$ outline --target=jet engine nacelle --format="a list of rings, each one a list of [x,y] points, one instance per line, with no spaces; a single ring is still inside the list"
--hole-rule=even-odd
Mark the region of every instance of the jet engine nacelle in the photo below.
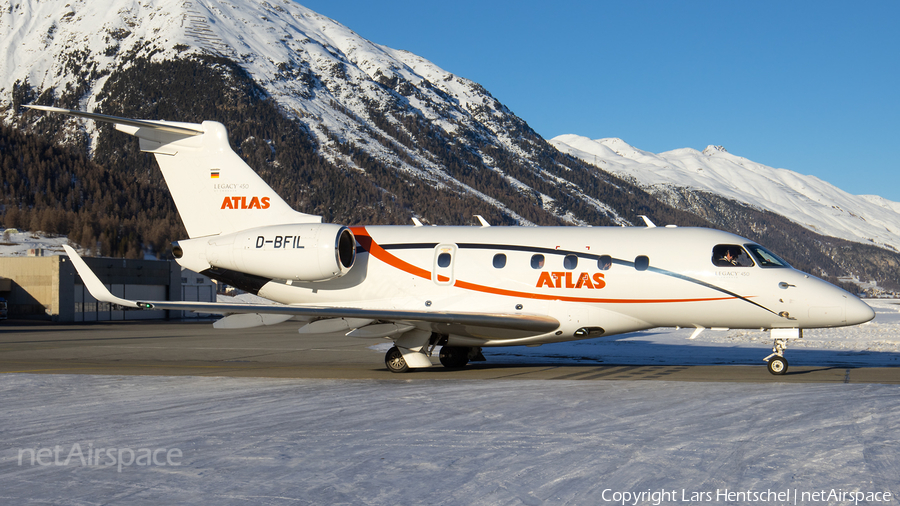
[[[214,267],[275,279],[284,279],[298,281],[325,281],[345,275],[355,263],[356,240],[348,228],[340,225],[315,223],[266,226],[219,236],[191,239],[173,243],[173,252],[179,264],[198,272]]]

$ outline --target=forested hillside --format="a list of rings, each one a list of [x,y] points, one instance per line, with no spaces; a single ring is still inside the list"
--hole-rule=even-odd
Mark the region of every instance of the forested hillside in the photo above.
[[[66,235],[74,242],[103,255],[132,258],[141,258],[144,245],[164,252],[172,232],[181,226],[171,206],[158,207],[155,203],[166,200],[166,192],[158,187],[140,187],[131,175],[106,170],[92,161],[79,149],[68,146],[57,146],[42,137],[25,133],[14,127],[0,125],[0,176],[3,182],[2,224],[6,227]]]
[[[274,189],[299,211],[322,215],[326,221],[345,223],[406,224],[414,216],[433,224],[470,224],[477,213],[496,225],[515,224],[514,218],[474,195],[445,185],[432,185],[392,169],[349,142],[341,147],[359,168],[336,166],[320,156],[315,140],[301,122],[289,119],[239,67],[221,58],[205,57],[152,63],[142,58],[126,71],[114,72],[99,97],[108,98],[99,112],[123,117],[176,119],[189,122],[220,121],[228,127],[231,145]],[[185,236],[153,156],[139,152],[137,139],[115,131],[109,124],[99,124],[93,161],[87,155],[87,137],[82,120],[40,113],[21,108],[16,126],[2,128],[2,175],[5,185],[2,220],[4,225],[71,235],[71,239],[104,255],[138,257],[144,247],[164,255],[169,242]],[[450,138],[411,112],[404,126],[406,143],[443,154],[441,161],[451,175],[477,191],[497,199],[530,222],[542,225],[566,225],[557,215],[548,211],[538,194],[519,191],[473,153],[470,143],[477,143],[502,170],[546,194],[554,195],[553,208],[592,218],[592,225],[613,225],[610,215],[562,191],[507,153],[472,135],[465,143]],[[614,209],[626,209],[631,219],[642,213],[664,222],[674,221],[684,225],[705,225],[698,217],[668,207],[639,189],[558,152],[529,129],[521,131],[543,147],[547,170],[566,170],[569,182]],[[18,105],[34,97],[34,103],[72,105],[66,100],[20,86]],[[397,138],[404,138],[403,131],[396,130]],[[54,144],[65,139],[67,147]]]

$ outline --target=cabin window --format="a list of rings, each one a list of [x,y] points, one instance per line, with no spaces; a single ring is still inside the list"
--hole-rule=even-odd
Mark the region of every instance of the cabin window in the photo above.
[[[566,270],[572,270],[576,268],[578,263],[578,256],[571,254],[564,256],[563,266]]]
[[[451,253],[442,253],[438,255],[437,263],[439,267],[445,268],[449,266],[451,262]]]
[[[534,254],[531,259],[531,267],[534,269],[543,269],[545,261],[544,255],[538,254]]]
[[[639,271],[646,271],[649,267],[649,258],[642,255],[635,258],[634,265],[635,269]]]
[[[726,244],[714,246],[712,254],[712,262],[719,267],[751,267],[755,265],[753,261],[741,245]]]
[[[747,247],[756,259],[760,266],[766,268],[770,267],[787,268],[791,267],[788,263],[776,255],[761,246],[753,244],[746,244]]]
[[[506,266],[507,258],[505,254],[499,253],[494,255],[493,260],[493,267],[500,269]]]
[[[609,270],[612,264],[612,260],[610,255],[601,255],[598,260],[598,269],[603,270]]]

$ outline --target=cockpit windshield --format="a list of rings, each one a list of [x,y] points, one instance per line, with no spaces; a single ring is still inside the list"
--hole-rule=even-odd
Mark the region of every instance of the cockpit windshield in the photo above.
[[[746,244],[745,247],[750,251],[761,267],[768,268],[772,267],[781,268],[790,268],[790,265],[785,261],[776,255],[761,246],[754,244]]]

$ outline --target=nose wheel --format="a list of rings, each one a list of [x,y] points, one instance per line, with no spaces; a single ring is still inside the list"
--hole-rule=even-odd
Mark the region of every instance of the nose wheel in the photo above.
[[[784,356],[784,353],[788,345],[789,339],[802,338],[802,333],[797,329],[786,329],[795,332],[796,337],[793,336],[789,337],[782,336],[785,332],[779,329],[773,329],[774,344],[772,349],[773,353],[768,356],[763,360],[767,362],[767,368],[770,373],[774,375],[783,375],[787,373],[788,367],[788,362]],[[776,335],[776,330],[780,331]]]
[[[782,356],[778,356],[776,355],[768,360],[767,368],[770,373],[774,375],[782,375],[787,373],[788,367],[788,361]]]
[[[784,356],[784,353],[788,345],[791,340],[802,339],[803,336],[802,329],[794,328],[774,328],[770,330],[770,334],[774,342],[772,349],[773,353],[763,359],[767,364],[767,368],[770,373],[774,375],[783,375],[787,373],[788,367],[788,362]]]

